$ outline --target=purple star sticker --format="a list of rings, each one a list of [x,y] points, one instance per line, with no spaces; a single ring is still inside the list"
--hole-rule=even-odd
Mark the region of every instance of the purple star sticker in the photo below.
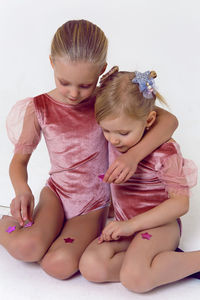
[[[151,240],[149,239],[153,236],[147,232],[143,233],[141,235],[143,239]]]
[[[29,221],[28,223],[24,225],[24,228],[31,227],[33,224],[33,222]]]
[[[11,233],[14,231],[15,231],[16,227],[17,226],[9,226],[7,230],[6,231],[6,232]]]

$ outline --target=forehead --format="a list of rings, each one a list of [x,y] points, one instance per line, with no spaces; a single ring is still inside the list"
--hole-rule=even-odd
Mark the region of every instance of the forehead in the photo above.
[[[57,78],[71,82],[84,83],[88,83],[92,82],[98,78],[99,74],[99,66],[93,63],[89,62],[78,61],[76,62],[69,61],[65,59],[56,59],[54,62],[54,70]]]
[[[141,120],[140,120],[133,118],[130,117],[126,115],[123,114],[118,117],[111,117],[111,116],[106,118],[101,121],[100,122],[100,126],[101,126],[105,129],[106,129],[110,131],[124,130],[128,130],[132,129],[140,124],[141,124]]]

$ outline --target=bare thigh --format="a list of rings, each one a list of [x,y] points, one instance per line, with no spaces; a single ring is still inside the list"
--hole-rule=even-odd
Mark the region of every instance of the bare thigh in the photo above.
[[[60,234],[51,246],[41,262],[41,265],[45,271],[56,278],[65,279],[71,276],[78,271],[79,267],[79,261],[81,256],[88,245],[93,240],[99,235],[103,227],[104,227],[108,211],[108,207],[100,209],[91,212],[84,215],[78,216],[66,221],[66,222]],[[71,239],[71,242],[66,242],[67,240]]]
[[[179,244],[180,236],[180,230],[177,221],[158,227],[150,229],[140,232],[135,236],[127,250],[124,261],[125,265],[127,263],[135,264],[133,265],[136,266],[147,268],[151,265],[152,259],[159,253],[164,251],[168,251],[175,250]],[[142,237],[142,234],[146,232],[151,235],[150,239],[146,239]]]
[[[115,241],[111,241],[107,242],[105,241],[99,245],[97,237],[86,249],[84,255],[85,256],[95,255],[96,256],[100,259],[104,259],[107,260],[114,256],[116,254],[120,252],[123,252],[127,250],[130,243],[132,239],[132,237],[130,238],[122,238],[119,240]]]
[[[80,262],[80,270],[82,274],[87,280],[96,282],[119,281],[119,275],[123,260],[124,255],[132,239],[132,237],[128,238],[122,238],[117,241],[104,242],[100,244],[98,242],[98,238],[96,239],[88,246],[83,255]]]
[[[120,274],[120,279],[123,284],[129,289],[135,291],[139,291],[140,289],[143,291],[148,290],[155,286],[158,280],[161,275],[160,270],[164,271],[163,265],[159,271],[159,266],[157,267],[156,263],[156,258],[161,254],[167,252],[174,251],[177,247],[179,243],[180,237],[180,230],[177,221],[155,228],[140,232],[135,236],[128,248],[124,257],[123,263]],[[150,239],[144,239],[141,235],[146,232],[151,235]]]

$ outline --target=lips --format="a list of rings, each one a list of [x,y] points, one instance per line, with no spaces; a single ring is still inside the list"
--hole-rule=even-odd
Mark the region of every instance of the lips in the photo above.
[[[71,101],[79,101],[79,99],[69,98],[67,98]]]

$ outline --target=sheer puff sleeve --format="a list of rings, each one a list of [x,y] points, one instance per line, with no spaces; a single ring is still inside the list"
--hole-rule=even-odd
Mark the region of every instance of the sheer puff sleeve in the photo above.
[[[182,155],[178,153],[170,156],[164,159],[162,163],[162,166],[159,172],[160,172],[160,177],[164,184],[167,192],[170,194],[177,194],[189,195],[189,189],[196,185],[197,183],[197,177],[198,171],[196,166],[193,161],[186,159],[185,159],[181,156]]]
[[[41,129],[36,116],[35,112],[35,108],[33,98],[26,98],[26,99],[19,101],[14,105],[9,113],[6,121],[6,125],[8,136],[10,140],[15,146],[14,152],[17,153],[27,154],[31,154],[38,144],[41,138]]]

